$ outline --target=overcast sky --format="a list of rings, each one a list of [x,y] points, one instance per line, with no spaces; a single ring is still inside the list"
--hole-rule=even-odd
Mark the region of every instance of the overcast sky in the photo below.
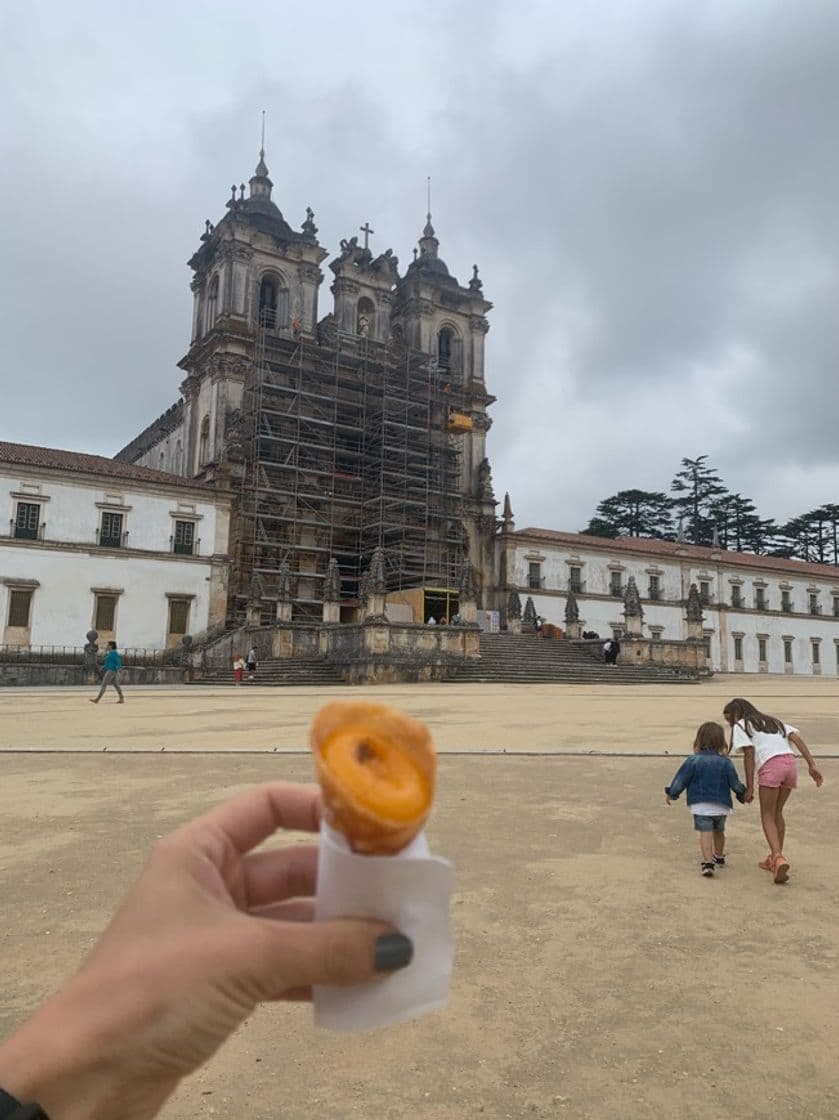
[[[187,261],[208,218],[219,220],[232,182],[247,181],[256,163],[261,109],[268,110],[268,158],[276,202],[295,229],[313,206],[321,242],[331,251],[369,219],[377,251],[392,247],[405,267],[424,221],[426,175],[433,176],[433,213],[442,256],[464,284],[477,261],[493,309],[487,345],[487,387],[498,396],[489,446],[497,497],[510,490],[517,524],[580,530],[599,500],[623,488],[667,489],[682,457],[707,453],[730,489],[753,497],[761,514],[781,519],[839,497],[839,140],[839,5],[833,0],[597,0],[447,2],[146,1],[141,5],[33,0],[0,8],[0,184],[4,198],[0,247],[0,439],[112,454],[176,399],[192,316]],[[325,282],[320,313],[332,302]]]

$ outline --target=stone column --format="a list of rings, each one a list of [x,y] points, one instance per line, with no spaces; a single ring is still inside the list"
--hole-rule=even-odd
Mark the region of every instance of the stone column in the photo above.
[[[325,576],[323,594],[322,620],[324,624],[336,624],[340,622],[340,598],[341,586],[340,571],[336,560],[331,558],[328,564],[327,571]]]

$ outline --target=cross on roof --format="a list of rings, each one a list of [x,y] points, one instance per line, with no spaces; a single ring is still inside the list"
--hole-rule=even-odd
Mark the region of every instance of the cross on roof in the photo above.
[[[366,221],[364,225],[359,228],[364,234],[364,246],[365,250],[368,249],[369,235],[370,235],[376,232],[370,227],[369,221]]]

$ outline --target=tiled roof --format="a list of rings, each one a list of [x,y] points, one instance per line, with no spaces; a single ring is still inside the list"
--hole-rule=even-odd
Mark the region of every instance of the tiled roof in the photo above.
[[[639,553],[654,558],[684,558],[707,564],[721,563],[764,570],[790,576],[809,576],[832,580],[839,584],[839,566],[808,562],[792,559],[732,551],[726,549],[695,545],[681,541],[629,537],[607,538],[591,535],[528,527],[515,531],[514,535],[536,540],[542,540],[577,548],[591,548],[612,553]]]
[[[139,481],[157,483],[162,485],[216,490],[211,484],[190,480],[180,476],[142,466],[121,462],[107,457],[76,452],[0,441],[0,464],[41,468],[104,476],[109,480]]]

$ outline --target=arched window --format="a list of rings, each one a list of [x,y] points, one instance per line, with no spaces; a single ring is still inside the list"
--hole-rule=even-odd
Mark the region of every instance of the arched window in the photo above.
[[[439,367],[444,370],[452,370],[454,367],[454,359],[455,341],[453,331],[449,328],[442,328],[438,335],[438,342],[437,355]]]
[[[211,280],[208,294],[207,311],[207,331],[212,328],[216,320],[218,313],[219,281],[217,273]]]
[[[209,416],[205,415],[201,423],[199,443],[199,466],[205,465],[209,459],[209,446],[210,424]]]
[[[165,470],[165,452],[161,449],[159,456],[158,468],[161,472]]]
[[[360,335],[365,336],[372,334],[374,326],[375,306],[372,300],[367,297],[362,297],[358,302],[356,320],[356,333]]]
[[[277,281],[267,276],[260,282],[259,297],[259,323],[263,326],[273,330],[277,325],[277,309],[278,305],[277,294]]]
[[[179,439],[176,444],[174,463],[174,473],[178,474],[182,474],[183,465],[182,444]]]

